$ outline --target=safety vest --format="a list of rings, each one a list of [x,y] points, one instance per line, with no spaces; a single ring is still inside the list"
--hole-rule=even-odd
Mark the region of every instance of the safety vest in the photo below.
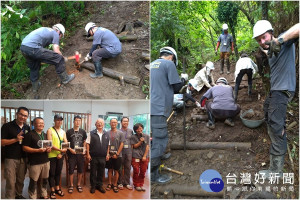
[[[58,132],[57,130],[58,134],[58,136],[54,128],[52,126],[49,130],[51,131],[52,139],[52,145],[60,149],[61,149],[61,144],[63,141],[64,136],[64,132],[61,128]],[[50,154],[49,152],[48,154],[48,158],[52,158],[57,157],[58,154],[60,154],[60,151],[55,150],[51,150]],[[59,139],[58,137],[59,134]]]

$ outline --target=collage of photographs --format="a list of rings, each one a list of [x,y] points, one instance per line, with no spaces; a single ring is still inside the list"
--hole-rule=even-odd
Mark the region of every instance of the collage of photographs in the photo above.
[[[299,35],[300,31],[299,14],[299,1],[241,1],[159,0],[31,1],[1,1],[1,199],[299,199]]]

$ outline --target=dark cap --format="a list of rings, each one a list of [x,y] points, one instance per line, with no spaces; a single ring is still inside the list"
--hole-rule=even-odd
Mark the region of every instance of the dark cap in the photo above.
[[[63,117],[59,115],[55,115],[54,118],[54,120],[63,120]]]

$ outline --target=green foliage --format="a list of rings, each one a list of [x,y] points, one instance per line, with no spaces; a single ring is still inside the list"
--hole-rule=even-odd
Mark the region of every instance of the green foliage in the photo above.
[[[29,69],[27,66],[26,61],[20,50],[20,46],[23,39],[32,31],[42,26],[46,26],[50,27],[56,23],[60,23],[65,24],[66,30],[69,30],[78,24],[78,20],[81,19],[85,6],[84,2],[79,2],[61,1],[57,2],[51,1],[29,2],[22,2],[6,1],[1,4],[1,58],[1,88],[9,91],[18,95],[15,89],[13,89],[11,84],[21,82],[28,79],[29,75]],[[67,31],[66,32],[65,37],[69,36]]]
[[[224,23],[228,23],[229,26],[232,27],[236,26],[237,22],[237,17],[239,10],[237,4],[233,2],[229,1],[220,1],[217,8],[217,17],[220,22]]]
[[[146,99],[149,99],[150,83],[149,85],[149,76],[148,78],[144,80],[144,85],[142,86],[142,90],[145,95],[146,93]]]

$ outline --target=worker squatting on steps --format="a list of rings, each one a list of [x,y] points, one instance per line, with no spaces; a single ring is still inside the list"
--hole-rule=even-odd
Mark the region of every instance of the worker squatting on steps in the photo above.
[[[102,74],[103,69],[101,63],[102,58],[108,58],[115,57],[121,53],[122,51],[122,45],[120,41],[115,34],[111,31],[105,28],[101,27],[97,27],[95,23],[91,22],[90,22],[86,24],[85,29],[87,33],[87,37],[93,36],[93,43],[92,47],[90,51],[85,58],[86,61],[93,59],[94,64],[95,68],[95,73],[91,73],[90,76],[92,78],[99,78],[103,77],[103,72]],[[100,46],[99,50],[97,47]]]
[[[161,158],[165,152],[168,141],[167,120],[172,111],[173,99],[174,93],[178,93],[181,88],[185,85],[185,82],[188,78],[187,74],[182,74],[180,79],[176,69],[176,67],[178,64],[178,60],[176,51],[170,47],[165,47],[160,49],[160,58],[152,62],[150,66],[150,74],[151,112],[151,126],[152,134],[151,157],[151,182],[166,182],[172,179],[168,176],[159,174],[158,170],[161,163]]]
[[[30,69],[30,79],[32,84],[33,92],[37,92],[41,84],[38,80],[39,78],[39,71],[41,67],[41,62],[49,64],[55,65],[56,72],[59,76],[63,84],[66,84],[73,80],[75,76],[74,74],[68,75],[66,72],[65,61],[63,56],[60,50],[59,43],[60,39],[64,36],[65,30],[64,26],[61,24],[55,24],[52,28],[44,27],[39,28],[33,31],[26,36],[23,40],[20,49],[25,58],[26,58],[27,64]],[[48,45],[53,44],[53,51],[47,49],[44,47],[50,46]]]
[[[220,74],[223,74],[224,72],[224,59],[225,59],[227,70],[227,74],[231,73],[230,72],[230,65],[229,61],[230,51],[230,47],[232,52],[234,51],[234,47],[233,38],[228,32],[228,26],[227,24],[223,24],[222,29],[223,32],[222,33],[219,37],[217,43],[216,49],[215,52],[217,53],[219,46],[220,46],[220,50],[221,66],[221,70]],[[219,45],[221,44],[221,46]]]
[[[236,64],[235,75],[235,81],[234,98],[236,102],[237,100],[238,92],[240,84],[244,75],[247,74],[248,82],[248,95],[249,97],[252,93],[252,77],[258,70],[257,65],[250,59],[246,53],[242,53],[240,59],[238,60]]]
[[[281,34],[276,39],[273,33],[273,29],[271,23],[266,20],[260,20],[254,25],[253,32],[253,38],[258,42],[264,53],[268,54],[268,60],[270,67],[270,79],[271,87],[270,92],[264,103],[264,111],[269,135],[271,140],[270,155],[270,164],[269,169],[260,171],[260,173],[264,173],[268,178],[271,173],[279,173],[281,177],[282,175],[284,164],[284,159],[287,149],[287,138],[285,128],[286,111],[288,102],[293,98],[295,92],[296,84],[295,57],[295,47],[294,43],[299,39],[300,24],[295,25],[285,32]]]
[[[239,114],[240,110],[240,107],[237,103],[236,105],[233,96],[233,90],[231,86],[229,86],[227,80],[222,77],[217,80],[217,85],[209,89],[202,97],[200,101],[202,107],[206,106],[209,121],[207,122],[206,126],[211,129],[215,129],[215,118],[218,119],[225,119],[224,123],[230,126],[234,126],[233,120],[232,119]],[[210,99],[213,98],[213,101],[206,101],[206,100]]]

